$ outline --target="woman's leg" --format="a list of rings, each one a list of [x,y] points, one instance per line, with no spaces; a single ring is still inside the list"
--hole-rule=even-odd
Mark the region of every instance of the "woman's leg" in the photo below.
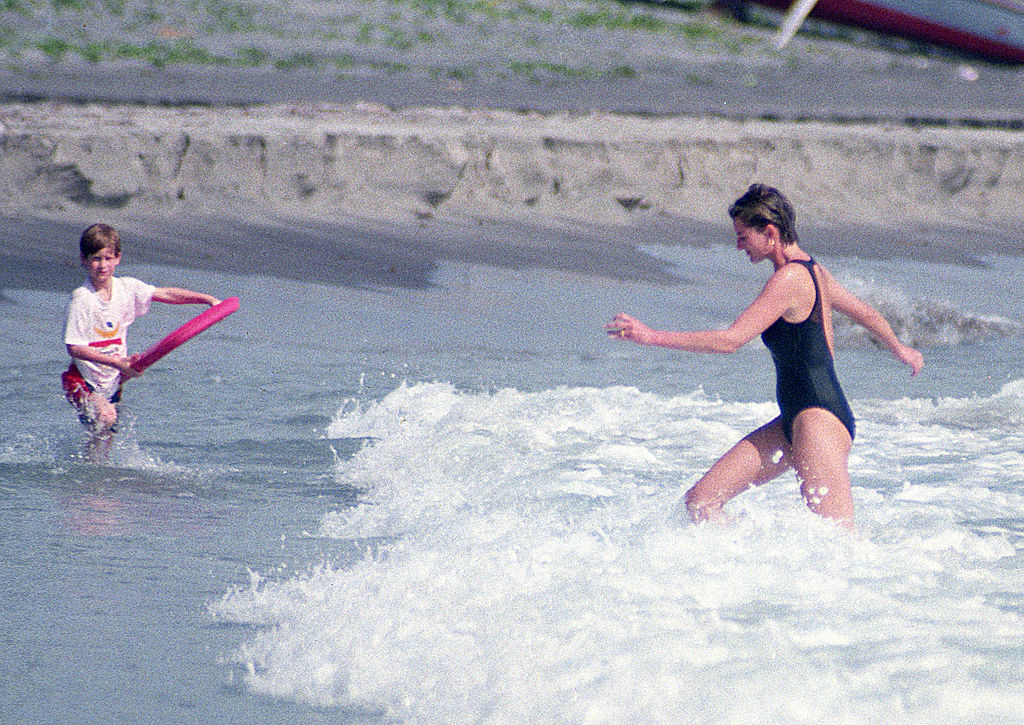
[[[810,408],[801,412],[793,422],[793,442],[790,458],[801,485],[801,491],[809,508],[820,515],[836,520],[845,527],[852,529],[854,524],[854,512],[848,468],[848,458],[852,444],[850,433],[834,414],[822,408]]]
[[[686,510],[694,521],[721,521],[726,519],[723,509],[725,503],[752,485],[758,485],[774,478],[790,468],[787,456],[789,447],[778,417],[747,435],[718,460],[711,468],[683,497]]]

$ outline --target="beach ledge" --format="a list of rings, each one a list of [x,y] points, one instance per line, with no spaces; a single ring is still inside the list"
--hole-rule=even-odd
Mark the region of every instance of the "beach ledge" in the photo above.
[[[283,218],[340,222],[352,218],[404,221],[448,216],[541,221],[547,219],[618,225],[645,213],[721,223],[724,206],[754,180],[784,187],[804,217],[819,224],[924,225],[1012,230],[1024,220],[1024,132],[1003,129],[907,126],[881,123],[775,122],[682,117],[641,117],[604,113],[538,113],[450,108],[391,109],[376,105],[271,105],[237,108],[40,103],[0,105],[0,178],[5,214],[82,215],[109,212],[123,215],[172,216],[181,213],[217,215],[244,208]]]

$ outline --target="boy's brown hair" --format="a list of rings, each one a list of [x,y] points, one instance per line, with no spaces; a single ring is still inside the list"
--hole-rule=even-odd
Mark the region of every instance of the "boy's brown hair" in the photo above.
[[[121,240],[118,232],[112,226],[102,223],[96,223],[85,229],[81,236],[79,245],[82,259],[85,259],[104,248],[110,248],[117,256],[121,255]]]

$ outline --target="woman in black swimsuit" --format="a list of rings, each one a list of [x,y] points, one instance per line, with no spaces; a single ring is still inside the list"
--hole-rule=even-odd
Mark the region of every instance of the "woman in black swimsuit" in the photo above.
[[[731,353],[760,334],[775,362],[780,416],[747,435],[712,466],[684,496],[685,507],[694,520],[724,520],[723,504],[752,485],[762,484],[791,468],[795,469],[805,501],[812,510],[852,529],[854,516],[847,462],[855,430],[853,415],[836,378],[832,360],[833,345],[832,310],[839,311],[869,330],[916,374],[923,365],[922,353],[901,343],[883,317],[875,309],[849,292],[798,246],[792,206],[777,189],[755,183],[729,210],[737,237],[737,248],[745,252],[753,263],[770,260],[775,270],[760,294],[728,329],[696,332],[656,331],[626,314],[618,314],[606,328],[611,337],[689,351]]]

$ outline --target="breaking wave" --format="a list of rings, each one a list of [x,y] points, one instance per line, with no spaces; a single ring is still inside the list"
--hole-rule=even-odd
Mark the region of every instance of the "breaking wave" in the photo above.
[[[954,346],[991,339],[1024,334],[1024,324],[1002,316],[976,314],[962,310],[953,303],[945,300],[913,298],[900,289],[872,284],[861,280],[854,280],[845,284],[854,293],[876,308],[887,319],[897,336],[906,344],[917,347]],[[870,334],[863,328],[842,315],[834,315],[837,343],[844,346],[857,346],[873,343]]]

